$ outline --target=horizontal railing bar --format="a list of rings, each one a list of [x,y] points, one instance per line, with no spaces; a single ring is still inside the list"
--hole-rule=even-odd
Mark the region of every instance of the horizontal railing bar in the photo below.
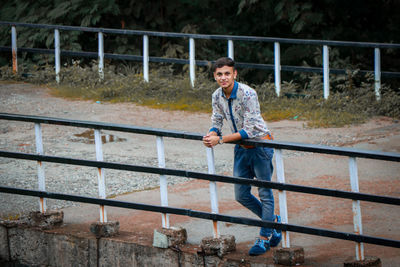
[[[74,120],[28,115],[13,114],[5,113],[0,113],[0,119],[8,120],[43,123],[49,124],[99,129],[117,131],[161,136],[193,140],[202,140],[203,135],[195,133],[152,128],[110,123]],[[381,160],[400,162],[400,153],[376,151],[362,150],[351,148],[335,147],[311,144],[297,143],[278,141],[242,141],[240,142],[234,142],[248,145],[263,146],[281,149],[292,150],[307,152],[338,155],[341,156],[348,156]]]
[[[78,202],[92,204],[124,208],[147,211],[180,215],[203,219],[246,225],[279,229],[283,231],[289,231],[313,235],[360,242],[392,247],[400,248],[400,241],[383,238],[364,235],[359,235],[351,233],[341,232],[318,228],[309,227],[290,224],[286,224],[260,220],[248,218],[231,216],[205,212],[188,209],[153,205],[133,202],[129,202],[107,199],[103,199],[88,197],[41,191],[0,186],[0,192],[5,193],[29,196]]]
[[[35,28],[40,28],[55,29],[73,31],[95,32],[96,33],[100,32],[114,34],[137,35],[144,35],[160,37],[174,37],[183,38],[206,39],[228,40],[239,41],[268,42],[273,43],[275,42],[296,44],[315,45],[344,46],[361,47],[384,48],[400,48],[400,44],[383,43],[363,42],[339,41],[316,40],[304,39],[280,38],[268,37],[246,36],[224,35],[202,34],[192,34],[168,32],[160,32],[137,30],[129,30],[119,29],[101,28],[70,26],[59,25],[39,24],[0,21],[0,25],[17,26]]]
[[[165,175],[199,179],[218,182],[237,184],[250,184],[255,186],[301,193],[315,194],[320,195],[341,198],[366,201],[380,203],[395,205],[400,205],[400,198],[386,196],[382,196],[360,193],[312,187],[268,181],[262,181],[254,179],[250,179],[228,176],[188,171],[184,170],[134,165],[101,161],[95,161],[44,155],[33,154],[18,152],[12,152],[0,150],[0,157],[39,161],[46,162],[92,167],[130,171]]]
[[[300,72],[323,73],[323,68],[315,67],[292,66],[282,65],[281,68],[282,71],[295,72]],[[136,61],[142,61],[143,57],[138,55],[116,54],[108,53],[104,53],[104,58],[123,60]],[[234,64],[239,68],[248,68],[268,70],[274,70],[274,65],[272,64],[246,63],[238,62]],[[98,52],[79,52],[75,51],[61,50],[60,53],[62,56],[79,57],[98,58]],[[189,60],[187,59],[170,58],[158,57],[149,57],[149,62],[183,64],[189,64]],[[54,54],[54,49],[32,48],[18,48],[18,52],[38,53],[43,54]],[[394,72],[382,71],[381,74],[382,77],[391,78],[400,78],[400,72]],[[200,60],[196,60],[195,63],[198,66],[210,66],[215,61]],[[330,69],[330,74],[346,74],[347,69]],[[0,51],[4,51],[11,52],[11,47],[0,46]],[[357,70],[361,74],[373,73],[373,70]]]

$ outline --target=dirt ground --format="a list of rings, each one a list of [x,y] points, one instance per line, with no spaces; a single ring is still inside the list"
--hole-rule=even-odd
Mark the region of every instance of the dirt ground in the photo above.
[[[200,133],[205,133],[210,126],[210,114],[152,109],[130,103],[113,103],[64,99],[51,96],[48,88],[22,83],[12,83],[0,82],[0,112],[54,117],[59,118],[108,122]],[[363,124],[346,127],[315,129],[305,127],[305,122],[292,120],[267,123],[277,140],[293,142],[351,147],[362,149],[400,153],[400,125],[399,121],[384,117],[376,117]],[[286,182],[296,184],[343,190],[350,190],[347,158],[343,157],[291,151],[284,151]],[[287,197],[290,223],[349,232],[353,231],[351,201],[333,198],[288,192]],[[400,167],[398,163],[363,159],[357,159],[360,191],[366,193],[400,197]],[[334,266],[348,258],[354,257],[354,243],[350,242],[291,233],[291,243],[305,247],[309,265],[316,266],[326,259],[326,266]],[[361,205],[364,234],[400,240],[400,215],[398,206],[362,202]],[[104,144],[105,160],[110,159],[142,163],[156,164],[155,146],[155,138],[135,137],[114,133],[124,141]],[[82,143],[79,136],[85,130],[60,126],[46,128],[43,134],[44,140],[49,140],[45,149],[47,154],[76,157],[93,157],[94,146]],[[167,167],[173,167],[207,171],[204,148],[199,144],[177,140],[167,140],[166,145],[166,155]],[[20,123],[2,121],[0,129],[0,150],[22,151],[32,153],[34,148],[33,126]],[[365,244],[365,254],[380,257],[384,266],[400,266],[400,249]],[[216,168],[217,173],[231,175],[232,163],[232,146],[227,144],[215,148]],[[231,187],[220,185],[219,190],[223,195],[221,202],[232,208],[226,214],[249,216],[239,205],[232,200]],[[185,190],[195,187],[206,187],[208,185],[193,181],[178,184],[168,190]],[[0,158],[1,178],[14,171],[8,167],[8,161]],[[244,238],[239,247],[245,249],[252,243]],[[122,230],[131,231],[129,224],[121,222]],[[182,207],[196,209],[188,203],[181,203]],[[9,181],[0,180],[1,185],[10,185]],[[196,206],[201,209],[208,211],[207,207]],[[220,203],[222,214],[225,206]],[[279,210],[278,200],[275,209]]]

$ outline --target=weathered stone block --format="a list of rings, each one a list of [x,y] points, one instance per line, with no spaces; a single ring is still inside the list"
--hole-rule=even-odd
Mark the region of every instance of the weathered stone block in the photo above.
[[[22,264],[32,265],[35,264],[39,266],[49,266],[48,259],[48,237],[49,235],[44,232],[26,228],[15,227],[8,229],[9,240],[10,258],[11,261],[18,262]]]
[[[97,266],[97,239],[91,236],[83,236],[52,234],[49,233],[47,239],[48,237],[48,246],[47,250],[48,256],[48,266]]]
[[[111,237],[117,235],[119,232],[119,228],[120,226],[118,221],[112,221],[110,222],[98,222],[92,223],[90,227],[90,231],[98,238],[105,237]]]
[[[217,255],[220,257],[227,254],[228,252],[233,251],[236,249],[235,237],[232,235],[223,235],[218,238],[210,237],[203,238],[201,242],[201,247],[205,255]]]
[[[40,211],[36,211],[34,212],[30,212],[27,218],[25,218],[27,224],[34,227],[39,227],[42,229],[50,229],[54,227],[62,225],[63,221],[64,215],[63,211],[47,211],[44,213],[38,212]]]
[[[361,261],[353,260],[346,261],[344,264],[344,267],[381,267],[382,265],[380,258],[372,256],[370,257],[365,257],[365,259]]]
[[[3,226],[0,225],[0,262],[3,261],[9,261],[10,259],[8,244],[7,228]]]
[[[115,267],[136,266],[180,266],[178,262],[179,258],[178,253],[170,249],[161,249],[150,246],[142,245],[130,242],[123,242],[110,239],[99,239],[99,266],[111,266]]]
[[[278,249],[273,252],[273,258],[275,263],[278,264],[290,266],[294,265],[298,265],[304,263],[304,249],[301,247],[292,247],[290,248],[282,248]]]
[[[69,235],[58,234],[31,228],[24,227],[8,228],[9,235],[10,255],[9,262],[16,262],[22,264],[21,266],[97,266],[97,240],[93,238],[80,237]]]
[[[175,247],[186,243],[187,237],[187,233],[186,229],[179,227],[173,227],[169,228],[164,228],[156,229],[154,230],[153,241],[153,246],[156,247],[162,248]]]

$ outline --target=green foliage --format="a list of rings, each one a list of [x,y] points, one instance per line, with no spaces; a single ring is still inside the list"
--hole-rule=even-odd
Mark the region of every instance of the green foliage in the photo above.
[[[101,26],[101,22],[106,21],[107,17],[119,14],[119,8],[114,1],[108,0],[86,1],[82,0],[64,1],[60,0],[50,1],[43,0],[39,1],[19,0],[10,0],[3,4],[0,10],[0,20],[5,21],[13,21],[31,23],[83,26]],[[54,32],[47,29],[25,28],[17,28],[17,34],[18,46],[30,48],[54,48]],[[76,51],[86,50],[90,51],[93,47],[92,45],[87,45],[87,35],[81,32],[75,31],[61,31],[60,38],[60,44],[62,49]],[[43,59],[43,55],[24,53],[22,56],[25,61],[40,65],[46,64],[46,60]],[[9,27],[0,27],[0,46],[9,46],[11,42]],[[94,39],[92,35],[90,39]]]
[[[383,1],[368,0],[364,1],[326,0],[315,1],[309,0],[298,1],[294,0],[235,0],[222,3],[214,0],[161,0],[157,1],[135,0],[99,0],[93,1],[75,0],[67,1],[57,0],[49,1],[9,0],[2,4],[0,11],[0,20],[33,23],[68,25],[123,29],[210,34],[222,34],[292,38],[400,43],[400,17],[397,13],[400,8],[400,1],[391,0]],[[331,68],[372,69],[372,49],[338,47],[330,50]],[[309,45],[281,44],[281,60],[283,65],[322,66],[321,48]],[[271,43],[240,42],[235,40],[235,57],[236,61],[269,64],[273,63],[274,57],[273,47]],[[165,57],[188,58],[188,40],[182,38],[150,37],[150,56]],[[106,53],[142,55],[142,38],[134,36],[106,34],[104,42]],[[76,31],[60,31],[61,50],[84,51],[97,51],[97,38],[95,34]],[[18,47],[54,48],[54,33],[50,30],[18,27]],[[227,54],[226,40],[196,40],[196,59],[206,60],[210,61]],[[384,71],[399,71],[400,61],[400,49],[382,49],[382,65]],[[252,83],[262,84],[272,72],[251,69],[240,70],[242,78]],[[43,67],[53,61],[53,56],[28,53],[21,53],[24,63]],[[301,87],[307,87],[312,81],[304,74],[284,72],[283,80],[301,83]],[[9,46],[11,41],[9,27],[0,26],[0,46]],[[10,64],[10,54],[0,53],[0,65]],[[186,66],[173,65],[174,74],[185,72]],[[390,79],[392,88],[398,88],[400,83],[398,79]],[[63,57],[63,63],[72,64],[72,59]],[[89,63],[90,59],[81,59],[85,63]]]

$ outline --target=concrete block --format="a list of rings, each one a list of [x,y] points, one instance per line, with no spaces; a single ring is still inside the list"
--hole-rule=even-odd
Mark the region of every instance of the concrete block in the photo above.
[[[210,237],[203,238],[201,242],[201,247],[205,255],[217,255],[220,257],[227,254],[228,252],[233,251],[236,249],[235,237],[232,235],[222,235],[218,238]]]
[[[94,238],[80,237],[69,235],[58,234],[44,231],[36,228],[17,227],[8,229],[9,233],[10,251],[10,258],[6,261],[22,264],[21,266],[97,266],[97,240]]]
[[[344,264],[344,267],[381,267],[382,265],[380,258],[372,256],[368,257],[365,257],[365,259],[361,261],[353,260],[346,261]]]
[[[179,227],[173,227],[169,228],[162,228],[156,229],[154,230],[153,241],[153,246],[156,247],[162,248],[175,247],[185,244],[187,239],[187,234],[186,229]]]
[[[112,221],[108,222],[95,222],[91,224],[90,228],[90,232],[92,232],[97,238],[106,237],[111,237],[117,235],[119,232],[119,228],[120,226],[118,221]]]
[[[179,258],[177,253],[171,249],[161,249],[150,246],[142,245],[130,242],[119,241],[111,239],[99,239],[99,266],[112,266],[116,267],[135,266],[180,266],[178,262]]]
[[[292,247],[288,248],[281,248],[273,251],[273,258],[275,263],[278,264],[289,266],[303,264],[304,262],[304,249],[301,247]]]
[[[10,257],[10,261],[28,265],[49,266],[48,257],[48,235],[44,232],[26,228],[24,227],[17,227],[8,229],[9,241]]]
[[[10,259],[8,243],[8,233],[7,228],[1,225],[0,226],[0,262],[5,261],[9,261]]]
[[[47,211],[44,213],[39,212],[41,211],[37,211],[33,212],[30,212],[27,218],[22,219],[25,220],[27,224],[34,227],[38,227],[42,229],[49,229],[62,225],[63,221],[64,215],[63,211]]]
[[[47,253],[48,261],[49,266],[97,266],[97,239],[92,236],[77,236],[73,235],[53,234],[49,233],[47,237],[48,243]]]

